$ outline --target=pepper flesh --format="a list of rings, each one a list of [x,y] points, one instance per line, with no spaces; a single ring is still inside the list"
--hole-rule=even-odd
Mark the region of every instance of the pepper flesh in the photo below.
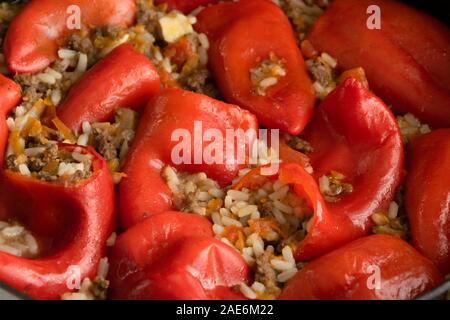
[[[222,3],[204,9],[198,16],[198,21],[195,27],[198,32],[203,32],[208,36],[210,44],[209,55],[210,66],[219,88],[226,100],[249,110],[255,114],[262,125],[268,128],[276,128],[291,134],[296,134],[300,133],[312,117],[314,101],[313,89],[305,67],[303,59],[296,43],[290,23],[279,7],[269,1],[248,0],[234,3]],[[276,84],[267,88],[265,95],[258,95],[253,92],[250,74],[252,68],[257,67],[258,63],[269,57],[272,53],[281,60],[286,74],[278,79]]]
[[[350,241],[367,234],[370,230],[373,223],[369,216],[378,211],[386,210],[395,195],[395,191],[401,182],[404,158],[402,141],[397,122],[388,107],[378,98],[369,91],[356,79],[348,78],[331,93],[326,98],[317,109],[313,120],[304,135],[304,139],[311,144],[313,151],[309,155],[311,164],[314,169],[313,175],[316,179],[333,171],[341,172],[353,187],[353,192],[339,196],[337,202],[327,202],[326,206],[331,216],[338,221],[323,227],[337,236],[335,245],[342,245]],[[323,239],[323,234],[327,230],[313,229],[310,244],[297,251],[297,258],[301,260],[308,260],[318,256],[326,246]]]
[[[395,1],[375,0],[338,0],[333,2],[323,15],[315,22],[307,37],[316,50],[329,53],[337,59],[340,67],[345,70],[357,67],[364,67],[372,90],[386,101],[392,104],[394,109],[402,113],[411,113],[424,122],[436,127],[450,127],[450,60],[448,56],[450,52],[450,31],[447,26],[419,11]],[[368,6],[377,5],[381,13],[381,30],[369,29],[367,24],[371,18],[367,13]]]
[[[201,6],[206,6],[213,3],[217,3],[219,1],[217,0],[156,0],[155,3],[158,4],[165,3],[167,4],[169,9],[173,10],[177,10],[187,14],[191,12],[195,9]]]
[[[133,23],[136,10],[135,0],[118,0],[114,1],[104,0],[31,0],[14,19],[8,29],[5,39],[4,50],[8,68],[11,73],[36,73],[43,70],[56,60],[60,42],[72,31],[78,31],[82,28],[92,28],[110,25],[120,27],[127,27]]]
[[[412,243],[420,252],[433,261],[443,274],[450,274],[450,177],[449,173],[450,165],[450,129],[439,129],[416,139],[408,146],[407,159],[407,173],[405,189],[405,205],[411,227]]]
[[[145,56],[135,51],[131,44],[125,43],[116,48],[79,79],[74,85],[61,105],[57,109],[58,116],[71,130],[76,131],[80,128],[83,121],[87,121],[91,123],[110,120],[118,108],[123,107],[138,109],[144,106],[152,96],[160,90],[160,79],[157,70]]]
[[[207,219],[193,214],[176,212],[165,212],[153,215],[149,218],[135,225],[119,236],[111,254],[110,278],[111,282],[111,298],[116,299],[231,299],[243,298],[243,296],[233,290],[232,287],[249,280],[249,270],[243,258],[233,249],[213,238],[212,225]]]
[[[312,300],[320,299],[329,300],[386,300],[391,299],[398,300],[413,299],[420,294],[437,286],[442,283],[443,278],[431,261],[421,255],[406,242],[394,236],[382,235],[372,235],[357,240],[311,262],[302,269],[286,284],[279,299]]]
[[[20,102],[21,98],[21,91],[20,86],[10,79],[1,74],[0,75],[0,162],[3,166],[6,143],[8,136],[8,128],[6,124],[6,117],[11,110]]]
[[[167,89],[162,91],[150,101],[142,115],[135,139],[131,146],[123,167],[123,171],[126,175],[119,184],[118,199],[118,204],[122,226],[127,228],[154,213],[168,211],[172,208],[171,193],[166,183],[161,176],[162,168],[166,165],[170,165],[184,172],[205,172],[209,178],[218,181],[221,186],[229,185],[240,169],[244,167],[246,158],[242,164],[236,161],[235,153],[238,147],[247,152],[252,139],[250,130],[257,134],[258,125],[254,116],[248,112],[236,106],[227,104],[202,95],[177,89]],[[211,140],[207,142],[202,140],[203,135],[210,129],[215,130],[221,134],[224,142],[220,149],[223,153],[223,157],[209,164],[204,156],[207,149],[217,145],[221,142]],[[245,143],[225,138],[227,129],[244,130],[246,139]],[[176,146],[180,144],[178,140],[188,144],[187,150],[188,159],[177,159],[181,153],[173,154]],[[201,123],[201,129],[195,129],[195,123]]]
[[[104,256],[106,248],[106,241],[112,232],[114,225],[114,188],[111,175],[105,160],[92,149],[77,147],[82,149],[83,153],[93,155],[93,172],[89,178],[68,186],[63,183],[48,183],[7,170],[3,170],[0,175],[0,220],[14,219],[21,222],[40,239],[50,240],[51,245],[36,259],[29,259],[13,256],[4,252],[0,252],[0,281],[35,299],[59,299],[60,295],[71,290],[68,284],[74,272],[78,273],[81,279],[95,277],[99,259]],[[66,145],[59,146],[72,152],[76,146]],[[77,268],[75,272],[69,268]]]

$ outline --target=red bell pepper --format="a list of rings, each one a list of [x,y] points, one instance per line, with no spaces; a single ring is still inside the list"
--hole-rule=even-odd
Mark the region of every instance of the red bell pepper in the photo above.
[[[110,120],[113,116],[116,109],[122,107],[137,109],[144,106],[152,96],[160,90],[160,79],[156,69],[145,56],[135,51],[131,44],[125,43],[116,48],[87,72],[75,83],[62,103],[57,110],[59,118],[74,132],[79,129],[83,121],[93,122]]]
[[[279,172],[272,178],[277,178],[286,184],[293,185],[293,191],[298,195],[305,198],[308,205],[313,211],[313,216],[310,221],[308,231],[306,236],[298,245],[294,253],[294,255],[297,261],[303,261],[308,260],[326,253],[356,238],[358,235],[356,228],[349,227],[350,221],[347,217],[329,211],[316,182],[312,176],[305,171],[303,167],[297,163],[280,163]],[[234,186],[234,189],[240,189],[244,187],[251,188],[250,181],[250,177],[255,174],[259,174],[259,169],[254,169],[244,176],[238,184]]]
[[[206,96],[178,89],[167,89],[162,91],[150,101],[142,115],[135,139],[130,149],[124,164],[123,171],[126,175],[119,184],[118,201],[122,226],[126,228],[142,220],[152,214],[170,210],[172,206],[171,198],[172,194],[161,176],[161,169],[166,165],[170,165],[184,172],[204,172],[211,178],[219,182],[222,186],[230,184],[232,180],[246,163],[237,163],[235,153],[238,148],[247,152],[251,136],[246,134],[249,139],[244,143],[237,144],[236,140],[226,139],[226,129],[246,131],[250,129],[256,132],[258,125],[254,116],[248,112],[236,106],[227,104],[210,98]],[[215,146],[220,146],[218,150],[223,151],[223,157],[219,157],[217,162],[208,164],[203,157],[207,150]],[[181,163],[175,163],[172,154],[180,155],[175,151],[181,142],[187,144],[186,155],[188,160]],[[215,129],[224,139],[223,145],[213,139],[208,141],[202,138],[209,129]],[[187,137],[178,136],[176,132],[185,134]],[[200,123],[201,127],[195,128],[195,123]]]
[[[209,38],[210,43],[209,56],[210,66],[220,91],[227,101],[234,103],[249,110],[255,114],[262,125],[268,128],[277,128],[292,134],[300,133],[312,117],[314,102],[314,95],[311,83],[306,71],[303,59],[297,45],[290,23],[280,8],[270,1],[258,0],[242,0],[234,3],[223,3],[206,8],[198,16],[198,21],[195,27],[197,31],[205,33]],[[279,77],[276,84],[267,88],[265,95],[259,95],[254,92],[250,75],[251,70],[264,60],[269,58],[271,53],[275,54],[277,58],[281,59],[286,75]]]
[[[210,4],[216,3],[219,1],[217,0],[155,0],[155,4],[167,3],[169,9],[173,10],[177,10],[187,14],[191,12],[195,9],[201,6],[206,6]]]
[[[0,75],[0,160],[0,165],[3,165],[6,143],[8,136],[8,129],[6,123],[6,117],[11,110],[13,108],[20,102],[21,98],[21,91],[20,86],[10,79],[1,74]]]
[[[395,190],[401,183],[404,157],[402,140],[396,120],[386,105],[369,91],[359,82],[352,78],[348,78],[333,91],[321,104],[317,110],[313,120],[305,132],[304,139],[311,144],[313,152],[308,154],[314,171],[313,175],[316,179],[333,171],[341,172],[353,188],[352,192],[340,196],[336,202],[328,202],[326,206],[332,217],[340,222],[327,225],[331,232],[336,232],[339,236],[341,245],[345,243],[367,234],[373,223],[370,217],[375,212],[387,209],[395,194]],[[302,260],[308,260],[318,255],[315,246],[300,251],[298,258]],[[322,246],[325,239],[318,233],[316,240],[318,247]]]
[[[4,51],[8,67],[11,73],[35,73],[47,68],[57,57],[57,51],[62,40],[71,32],[78,31],[76,23],[79,17],[80,27],[85,28],[92,28],[110,25],[121,27],[127,27],[133,23],[136,10],[135,0],[118,0],[114,1],[106,0],[31,0],[14,19],[9,27],[5,40]]]
[[[440,129],[416,139],[408,146],[407,159],[407,174],[405,194],[405,205],[411,227],[412,239],[413,244],[420,252],[433,261],[443,274],[450,274],[450,146],[450,129]]]
[[[118,237],[110,257],[111,265],[109,275],[111,283],[111,298],[116,299],[233,299],[244,298],[240,293],[234,291],[232,287],[249,281],[249,270],[243,258],[232,248],[213,238],[211,223],[205,218],[194,214],[174,212],[167,212],[153,215],[144,221],[137,224]]]
[[[412,299],[424,292],[433,288],[441,283],[443,279],[436,267],[426,258],[421,255],[406,242],[396,237],[385,235],[372,235],[357,240],[311,262],[302,269],[287,283],[282,292],[280,299],[314,300],[318,299],[357,300],[394,299],[398,300]]]
[[[410,112],[423,121],[437,127],[450,127],[450,61],[448,57],[450,50],[450,29],[443,24],[421,12],[395,1],[377,0],[336,0],[316,22],[311,29],[307,38],[313,45],[316,50],[326,52],[337,58],[340,68],[344,70],[362,66],[367,74],[370,86],[380,97],[392,104],[394,109],[402,113]],[[381,29],[369,29],[367,23],[370,15],[366,13],[370,4],[379,6],[381,14]]]
[[[91,148],[82,148],[83,153],[92,155],[93,171],[91,176],[87,179],[72,185],[66,185],[62,183],[50,183],[24,176],[5,169],[0,175],[0,221],[12,218],[21,222],[40,239],[45,243],[50,243],[49,247],[43,246],[44,250],[37,259],[28,259],[14,256],[0,251],[0,281],[35,299],[59,299],[61,294],[71,291],[67,285],[71,275],[69,268],[73,266],[78,267],[82,281],[86,277],[93,278],[96,274],[97,265],[99,260],[105,253],[107,239],[113,231],[114,223],[114,188],[111,175],[105,160]],[[59,146],[68,150],[73,150],[76,146],[66,145]]]

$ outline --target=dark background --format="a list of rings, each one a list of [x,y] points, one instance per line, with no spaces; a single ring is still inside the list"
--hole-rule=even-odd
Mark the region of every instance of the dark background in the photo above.
[[[421,10],[425,11],[434,16],[438,18],[444,22],[448,25],[450,24],[450,0],[400,0],[403,2],[414,6]],[[7,0],[7,2],[24,2],[24,0]]]
[[[438,18],[444,22],[448,25],[450,24],[450,0],[401,0],[405,3],[416,7],[421,10],[425,11],[434,16]]]

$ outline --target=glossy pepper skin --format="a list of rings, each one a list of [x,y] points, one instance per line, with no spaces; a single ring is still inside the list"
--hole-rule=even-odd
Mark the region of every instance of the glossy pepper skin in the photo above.
[[[450,129],[439,129],[416,139],[409,144],[407,152],[407,171],[405,191],[405,205],[411,227],[412,243],[420,252],[433,261],[443,274],[450,274],[450,177],[449,173],[450,167]]]
[[[412,299],[424,292],[433,288],[441,283],[443,279],[436,267],[406,242],[394,236],[382,235],[372,235],[357,240],[311,262],[298,272],[292,279],[288,281],[281,294],[280,299],[303,300],[315,300],[319,299],[330,300],[398,300]]]
[[[339,66],[344,70],[363,66],[372,90],[388,103],[392,104],[394,109],[402,113],[410,112],[424,122],[436,127],[450,127],[450,58],[450,29],[443,24],[421,12],[395,1],[377,0],[338,0],[333,2],[323,15],[314,24],[307,37],[316,50],[326,52],[337,58]],[[381,29],[369,30],[366,23],[370,15],[365,13],[370,5],[378,5],[381,11]]]
[[[347,180],[353,187],[353,192],[338,196],[337,202],[327,202],[326,207],[335,222],[328,225],[328,231],[336,235],[335,241],[342,245],[368,233],[372,225],[371,215],[378,211],[386,210],[395,195],[395,191],[401,182],[404,158],[403,145],[397,122],[388,107],[354,78],[348,78],[331,93],[326,98],[317,109],[313,120],[305,132],[304,139],[310,143],[313,149],[312,153],[308,154],[314,171],[313,176],[317,179],[324,175],[329,175],[332,170],[344,174]],[[320,231],[311,243],[310,247],[298,252],[298,259],[307,260],[318,256],[324,241]]]
[[[182,13],[187,14],[191,12],[195,9],[201,6],[206,6],[210,4],[216,3],[219,1],[217,0],[155,0],[155,4],[167,3],[169,9],[181,11]]]
[[[243,258],[232,248],[215,239],[212,232],[212,224],[205,218],[194,214],[175,212],[165,212],[154,215],[132,227],[118,237],[110,257],[111,265],[109,275],[111,283],[111,298],[116,299],[212,299],[235,299],[244,298],[241,294],[235,291],[232,287],[249,280],[249,270]]]
[[[290,23],[280,8],[270,1],[260,0],[242,0],[235,3],[222,3],[206,8],[197,16],[198,21],[195,27],[197,31],[205,33],[210,40],[209,59],[210,67],[222,94],[227,101],[234,103],[253,112],[264,127],[271,128],[277,128],[291,134],[296,134],[300,133],[312,117],[314,101],[314,95],[311,83],[306,71],[303,59],[297,45]],[[255,93],[251,81],[250,72],[264,60],[268,59],[272,53],[282,60],[286,75],[278,78],[278,82],[267,89],[264,96]]]
[[[71,32],[77,32],[76,25],[77,19],[75,18],[78,12],[80,16],[81,27],[87,29],[109,25],[120,27],[127,27],[133,23],[136,7],[134,0],[118,0],[114,1],[106,0],[31,0],[14,19],[9,28],[5,38],[4,51],[9,71],[14,74],[21,73],[35,73],[43,70],[56,60],[60,42]]]
[[[131,146],[123,167],[123,172],[127,175],[120,181],[118,193],[118,205],[122,226],[127,228],[152,214],[167,211],[172,208],[171,193],[166,183],[161,176],[162,168],[166,165],[171,165],[184,172],[204,172],[211,178],[217,181],[223,186],[230,184],[232,180],[246,163],[236,163],[235,152],[236,148],[248,150],[249,142],[236,144],[236,140],[226,139],[226,129],[246,131],[250,129],[257,133],[258,123],[253,115],[239,107],[221,102],[202,95],[178,89],[167,89],[162,91],[151,100],[143,112],[135,138]],[[220,132],[224,138],[223,146],[218,149],[223,151],[223,157],[219,157],[218,162],[207,164],[207,157],[202,156],[208,154],[217,143],[202,137],[210,128]],[[187,150],[189,165],[177,156],[183,153],[176,150],[180,143],[188,143]],[[201,129],[195,129],[195,123],[201,123]],[[250,142],[251,135],[246,135]]]
[[[21,91],[20,86],[10,79],[1,74],[0,75],[0,160],[0,164],[3,165],[6,142],[8,138],[8,129],[6,123],[6,117],[11,110],[20,102],[21,98]]]
[[[125,43],[116,48],[84,74],[73,86],[64,100],[57,110],[58,116],[73,131],[79,130],[83,121],[93,122],[106,121],[112,118],[116,109],[123,107],[138,109],[144,106],[152,96],[160,90],[160,79],[156,69],[145,56],[135,51],[131,44]]]
[[[90,177],[75,184],[67,185],[63,183],[48,183],[7,170],[3,170],[0,175],[0,220],[15,219],[24,224],[38,239],[42,239],[44,251],[38,258],[34,259],[13,256],[4,252],[0,252],[0,281],[35,299],[59,299],[61,294],[71,291],[67,285],[73,274],[70,267],[77,267],[80,274],[80,281],[86,277],[93,278],[96,274],[98,261],[105,253],[107,239],[113,231],[114,223],[114,188],[111,175],[105,160],[90,148],[82,148],[82,152],[93,156],[93,171]],[[60,148],[73,150],[76,146],[60,144]]]

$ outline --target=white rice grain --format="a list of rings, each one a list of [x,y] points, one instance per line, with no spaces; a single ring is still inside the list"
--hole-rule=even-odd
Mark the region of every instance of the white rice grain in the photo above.
[[[238,227],[242,227],[242,224],[237,220],[226,216],[222,216],[222,219],[221,219],[224,226],[228,226],[233,225]]]
[[[337,60],[332,57],[327,53],[323,52],[321,55],[321,57],[325,63],[329,65],[332,69],[336,68],[337,64]]]
[[[219,236],[224,232],[224,228],[223,226],[218,224],[214,224],[212,228],[215,235]]]
[[[20,250],[8,245],[2,244],[0,244],[0,251],[5,252],[12,255],[20,257],[21,255],[22,257],[22,252]]]
[[[292,268],[285,271],[284,271],[277,275],[277,281],[281,283],[287,282],[289,280],[293,277],[294,277],[297,272],[298,272],[297,268]]]
[[[395,201],[392,201],[389,206],[388,213],[389,220],[390,219],[395,219],[397,217],[398,213],[399,206],[398,205]]]
[[[56,78],[50,74],[44,73],[40,73],[35,76],[40,82],[41,82],[52,85],[56,83]]]
[[[53,105],[57,106],[60,102],[62,98],[62,95],[61,90],[57,89],[55,89],[54,91],[53,89],[51,96],[51,100],[53,104]]]
[[[227,195],[227,196],[231,197],[232,200],[237,201],[248,201],[249,197],[249,194],[246,193],[241,191],[235,190],[228,190]]]
[[[291,247],[287,246],[286,246],[282,249],[282,253],[284,260],[290,263],[295,265],[295,261]]]
[[[18,237],[22,235],[24,231],[24,227],[20,226],[12,226],[4,228],[2,231],[1,230],[2,235],[7,238],[11,238]]]
[[[63,79],[61,78],[63,77],[61,73],[49,67],[45,70],[45,73],[50,75],[56,79],[57,80]]]
[[[88,60],[88,56],[87,55],[83,53],[79,53],[78,63],[77,64],[76,69],[75,71],[79,73],[84,73],[87,69]]]
[[[72,59],[76,57],[77,53],[76,51],[68,49],[62,48],[58,50],[58,57],[61,59]]]
[[[20,164],[18,167],[20,174],[24,176],[31,176],[31,173],[27,165],[25,164]]]
[[[279,210],[284,213],[291,214],[293,213],[293,208],[285,204],[278,200],[275,200],[273,204],[275,205],[273,206]]]
[[[272,259],[270,262],[272,267],[276,270],[281,271],[285,271],[293,268],[293,263],[291,262],[286,261],[277,259]]]
[[[251,288],[256,292],[264,292],[266,290],[265,285],[260,282],[256,281],[252,284]]]
[[[255,292],[247,285],[245,283],[241,283],[240,287],[239,285],[240,291],[240,292],[246,297],[253,300],[257,298],[257,296]]]
[[[259,86],[264,89],[274,85],[278,82],[278,79],[274,77],[269,77],[264,79],[259,83]]]

